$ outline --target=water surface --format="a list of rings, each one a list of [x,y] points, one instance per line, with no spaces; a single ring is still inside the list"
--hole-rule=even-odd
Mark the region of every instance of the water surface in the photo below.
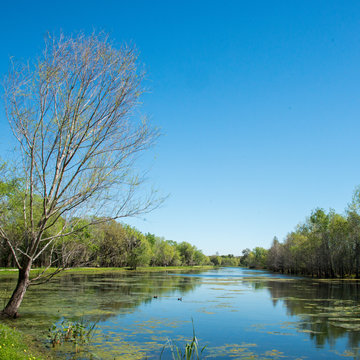
[[[360,282],[353,280],[318,280],[277,275],[263,271],[234,268],[223,268],[201,272],[118,273],[92,274],[66,274],[54,279],[51,283],[31,288],[28,292],[21,308],[21,318],[15,322],[23,330],[36,334],[40,341],[46,344],[47,329],[54,323],[60,323],[63,319],[75,321],[81,319],[97,322],[97,329],[90,345],[86,346],[86,353],[74,354],[71,346],[62,346],[55,349],[59,358],[100,359],[158,359],[163,347],[170,339],[181,347],[192,338],[192,320],[201,346],[207,346],[204,352],[206,358],[227,359],[344,359],[360,359]],[[14,277],[0,276],[0,295],[6,290],[10,291],[14,283]],[[170,359],[170,353],[166,349],[161,359]]]

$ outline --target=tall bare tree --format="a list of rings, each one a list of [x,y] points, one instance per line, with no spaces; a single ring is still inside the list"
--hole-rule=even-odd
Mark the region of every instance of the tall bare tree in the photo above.
[[[158,203],[152,192],[144,198],[138,188],[142,181],[134,173],[136,156],[153,144],[158,135],[157,131],[147,125],[146,121],[135,116],[135,110],[142,92],[143,73],[138,70],[137,53],[133,47],[114,48],[105,35],[94,34],[90,36],[78,35],[74,37],[50,37],[45,41],[45,50],[34,65],[13,64],[5,83],[5,100],[8,119],[19,146],[22,167],[18,167],[23,184],[17,195],[22,205],[22,228],[21,239],[12,235],[6,227],[12,212],[0,211],[0,237],[8,246],[19,271],[17,286],[2,313],[15,318],[24,295],[29,285],[37,283],[54,274],[46,272],[34,278],[30,279],[30,270],[34,262],[45,252],[50,254],[55,242],[79,229],[74,220],[87,213],[91,223],[135,215],[152,210]],[[49,265],[53,265],[50,258]]]

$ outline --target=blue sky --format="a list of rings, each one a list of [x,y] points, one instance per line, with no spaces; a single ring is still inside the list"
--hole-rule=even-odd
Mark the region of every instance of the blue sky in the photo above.
[[[146,87],[150,90],[143,98],[144,103],[141,109],[164,134],[155,148],[145,156],[141,163],[149,168],[149,183],[170,196],[161,209],[129,222],[142,230],[176,241],[189,241],[209,255],[216,252],[240,254],[243,248],[259,246],[269,247],[274,235],[282,239],[317,206],[342,212],[350,200],[355,186],[360,185],[360,90],[360,3],[356,1],[111,1],[34,1],[2,1],[0,17],[0,77],[7,72],[10,56],[23,60],[33,59],[42,49],[46,32],[70,34],[79,31],[90,33],[94,30],[105,30],[117,44],[134,43],[140,52],[140,59],[147,71]],[[0,109],[0,147],[3,158],[10,147],[9,130],[1,102]]]

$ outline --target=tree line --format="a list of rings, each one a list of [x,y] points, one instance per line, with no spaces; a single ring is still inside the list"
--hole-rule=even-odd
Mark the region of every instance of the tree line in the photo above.
[[[95,220],[83,219],[72,219],[79,230],[68,236],[57,241],[36,259],[33,266],[45,268],[51,265],[61,267],[74,267],[78,266],[99,267],[127,267],[132,269],[149,266],[199,266],[203,265],[220,266],[239,266],[239,258],[231,254],[206,256],[200,249],[186,241],[178,242],[160,237],[150,233],[143,233],[134,227],[114,220],[88,225]],[[15,261],[5,240],[0,240],[0,267],[16,267]],[[14,222],[9,225],[8,233],[12,232],[12,238],[19,238],[18,246],[21,250],[26,244],[21,242],[23,230],[19,219],[14,218]]]
[[[257,247],[243,250],[241,256],[215,254],[208,257],[193,245],[185,241],[178,243],[150,233],[143,233],[134,227],[117,221],[99,218],[75,218],[65,224],[62,218],[44,233],[44,237],[55,237],[60,228],[71,235],[54,240],[51,246],[44,249],[34,261],[35,267],[47,267],[51,265],[57,267],[91,266],[106,267],[127,267],[134,269],[140,266],[191,266],[202,265],[225,266],[243,266],[251,268],[262,268],[286,274],[296,274],[331,278],[335,277],[360,276],[360,187],[355,192],[352,200],[342,215],[333,210],[315,209],[305,221],[297,225],[295,229],[286,235],[285,239],[281,242],[275,236],[270,248]],[[2,215],[8,219],[4,229],[19,251],[24,251],[28,245],[26,226],[22,220],[22,179],[15,179],[10,182],[0,182],[0,197],[2,201]],[[0,239],[0,267],[16,267],[15,259],[5,239]],[[33,200],[34,218],[36,222],[40,216],[43,199],[36,195]]]
[[[310,276],[331,278],[353,276],[359,279],[360,275],[360,187],[355,190],[351,203],[345,209],[344,214],[340,214],[331,209],[327,211],[320,208],[315,209],[303,223],[298,224],[294,230],[287,234],[282,243],[275,236],[269,250],[258,247],[253,250],[245,249],[241,258],[241,264],[245,266],[263,268],[287,274],[297,274]]]
[[[45,247],[39,251],[39,255],[33,262],[33,266],[45,268],[50,266],[59,268],[80,266],[105,267],[127,267],[134,269],[140,266],[193,266],[202,265],[225,266],[239,266],[240,258],[231,254],[207,256],[195,246],[185,241],[178,243],[150,233],[143,233],[134,227],[114,220],[92,217],[76,217],[66,221],[60,216],[54,225],[47,229],[44,233],[43,237],[55,239],[50,246]],[[18,251],[25,254],[29,244],[27,233],[27,226],[23,218],[23,202],[24,195],[22,179],[17,178],[6,182],[0,180],[0,199],[2,207],[1,215],[8,220],[3,225],[3,229]],[[0,267],[16,267],[16,260],[5,238],[0,239]],[[44,199],[40,196],[34,196],[32,205],[34,222],[40,221]],[[70,234],[64,237],[56,238],[56,234],[60,232]],[[0,168],[5,169],[7,164],[3,163]]]
[[[112,267],[128,267],[135,270],[138,266],[180,266],[211,265],[212,263],[209,258],[193,245],[185,241],[179,243],[156,236],[150,233],[144,234],[134,227],[112,220],[89,226],[89,219],[74,219],[79,230],[65,238],[55,241],[52,247],[45,250],[34,262],[34,267],[46,267],[50,265],[61,267],[87,266]],[[10,248],[3,239],[0,243],[0,267],[16,267]],[[21,226],[13,229],[15,233],[17,229],[21,235]],[[18,243],[20,249],[26,245]]]
[[[54,239],[50,246],[44,247],[38,251],[39,256],[34,259],[33,266],[44,268],[51,267],[60,268],[81,266],[96,267],[127,267],[132,269],[149,266],[199,266],[203,265],[218,266],[239,266],[240,258],[231,254],[207,256],[195,246],[186,241],[178,242],[160,237],[150,233],[143,233],[134,227],[118,221],[99,217],[75,217],[66,221],[61,217],[43,233],[44,238],[50,238]],[[24,189],[24,180],[20,178],[14,178],[7,181],[0,181],[1,217],[7,219],[3,223],[2,229],[20,254],[25,254],[29,246],[28,231],[28,226],[23,217]],[[12,268],[18,265],[6,238],[0,238],[0,267]],[[41,220],[44,199],[37,194],[32,201],[34,223]],[[7,163],[3,163],[0,167],[0,174],[6,170]],[[69,235],[57,238],[59,232]]]

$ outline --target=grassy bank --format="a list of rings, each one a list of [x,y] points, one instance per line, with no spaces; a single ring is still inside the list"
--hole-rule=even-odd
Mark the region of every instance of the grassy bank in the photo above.
[[[33,339],[19,331],[12,328],[11,327],[0,322],[0,360],[42,360],[49,359],[49,357],[42,354],[35,347],[33,344]]]
[[[171,272],[180,271],[203,270],[207,270],[215,268],[214,266],[178,266],[158,267],[154,267],[148,266],[150,267],[139,267],[135,269],[127,268],[116,268],[108,267],[110,268],[98,267],[100,268],[94,267],[81,267],[66,269],[64,272],[69,273],[87,272],[85,273],[94,272],[92,273],[100,272],[98,273],[107,272],[125,272],[123,273],[132,272]]]
[[[59,275],[63,274],[76,273],[93,273],[116,272],[122,273],[137,272],[164,272],[193,271],[191,270],[203,271],[213,269],[217,267],[213,266],[210,266],[179,266],[157,267],[139,267],[135,270],[130,268],[102,267],[81,267],[69,268],[59,273]],[[0,268],[0,275],[17,275],[17,269]],[[30,271],[34,277],[38,273],[44,270],[40,268],[34,268]],[[48,269],[47,272],[48,274],[56,269]]]

